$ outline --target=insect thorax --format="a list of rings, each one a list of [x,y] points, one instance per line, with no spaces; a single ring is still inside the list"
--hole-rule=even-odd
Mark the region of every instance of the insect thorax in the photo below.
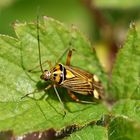
[[[60,84],[64,81],[68,79],[73,77],[74,75],[61,64],[59,64],[55,66],[52,73],[52,77],[53,81],[59,84]]]

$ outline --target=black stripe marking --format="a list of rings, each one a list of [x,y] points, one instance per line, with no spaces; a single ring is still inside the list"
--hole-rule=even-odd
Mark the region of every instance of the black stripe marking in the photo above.
[[[59,84],[61,84],[62,80],[62,77],[60,75],[60,79],[58,83]]]
[[[54,73],[53,76],[54,82],[56,80],[57,74]]]
[[[66,73],[67,75],[66,70],[64,66],[63,77],[64,75],[64,80],[66,80]]]
[[[60,76],[60,80],[59,80],[58,84],[61,84],[62,80],[63,82],[63,66],[60,64],[59,63],[60,70],[62,73]]]
[[[59,63],[60,70],[63,71],[63,66],[60,64]]]

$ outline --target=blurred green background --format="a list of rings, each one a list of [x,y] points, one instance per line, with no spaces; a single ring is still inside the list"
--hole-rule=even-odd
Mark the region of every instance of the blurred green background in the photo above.
[[[69,26],[74,25],[78,26],[78,27],[89,39],[93,45],[105,70],[109,73],[111,72],[113,62],[114,62],[116,54],[121,46],[122,47],[125,39],[128,28],[131,22],[139,22],[140,14],[140,0],[132,0],[134,1],[126,0],[87,0],[0,0],[0,33],[10,35],[15,36],[14,30],[12,26],[16,20],[22,22],[29,21],[36,21],[37,15],[42,16],[49,16],[54,18],[64,23]]]

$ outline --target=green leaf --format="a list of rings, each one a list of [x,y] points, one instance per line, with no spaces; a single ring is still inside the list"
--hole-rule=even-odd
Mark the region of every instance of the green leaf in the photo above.
[[[125,43],[123,48],[121,48],[117,56],[117,59],[114,66],[112,74],[112,83],[111,88],[112,96],[117,99],[122,98],[127,98],[140,99],[140,89],[139,91],[140,85],[140,35],[139,30],[136,29],[134,24],[131,24],[131,27],[129,32],[128,33],[127,39]]]
[[[39,64],[38,52],[37,35],[37,31],[36,24],[32,23],[15,23],[15,30],[18,38],[17,39],[7,36],[0,36],[0,64],[1,68],[0,73],[0,115],[0,130],[14,130],[14,133],[18,135],[21,134],[37,130],[49,129],[50,128],[58,129],[63,127],[67,125],[76,124],[82,124],[94,119],[96,120],[100,118],[102,114],[108,112],[105,106],[101,104],[92,105],[94,104],[81,104],[74,102],[68,97],[67,92],[63,89],[59,89],[60,95],[68,111],[64,119],[62,115],[63,111],[62,107],[57,98],[53,89],[47,91],[46,99],[36,101],[30,98],[25,98],[21,100],[22,96],[28,93],[30,93],[39,88],[42,88],[47,85],[40,81],[40,74],[41,76],[40,68],[37,67],[38,73],[29,73],[28,70],[33,68]],[[41,56],[42,62],[46,60],[50,60],[52,62],[53,66],[57,60],[67,49],[72,48],[76,50],[73,52],[72,61],[72,65],[76,66],[98,75],[106,86],[106,76],[101,68],[94,51],[92,49],[90,44],[84,36],[73,26],[70,30],[61,23],[51,18],[45,17],[40,22],[40,28],[39,30],[41,50]],[[41,97],[45,92],[44,91],[34,94],[35,98]],[[65,53],[60,61],[65,65],[66,55],[67,53]],[[43,69],[49,69],[48,64],[43,65]]]
[[[128,119],[124,117],[117,117],[115,118],[110,122],[108,130],[108,136],[109,140],[138,140],[140,136],[140,127],[139,127],[140,125],[139,125],[135,122]]]
[[[88,140],[92,139],[97,140],[107,140],[108,138],[107,133],[107,129],[103,127],[95,126],[89,126],[85,128],[80,131],[78,131],[75,133],[74,133],[71,135],[70,136],[68,139],[69,140]]]
[[[121,100],[119,101],[114,105],[112,110],[113,114],[118,115],[123,115],[131,119],[131,120],[138,121],[140,124],[140,101],[138,100],[132,100],[128,99],[126,100]]]

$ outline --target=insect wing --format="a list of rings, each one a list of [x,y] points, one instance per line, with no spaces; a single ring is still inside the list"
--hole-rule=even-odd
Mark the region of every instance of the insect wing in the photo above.
[[[89,73],[90,72],[85,71],[75,67],[64,66],[66,70],[66,80],[61,83],[61,87],[62,86],[74,92],[79,93],[84,95],[93,94],[94,94],[94,90],[96,87],[97,91],[98,89],[102,89],[101,84],[99,82],[95,81],[94,80],[94,75]]]

